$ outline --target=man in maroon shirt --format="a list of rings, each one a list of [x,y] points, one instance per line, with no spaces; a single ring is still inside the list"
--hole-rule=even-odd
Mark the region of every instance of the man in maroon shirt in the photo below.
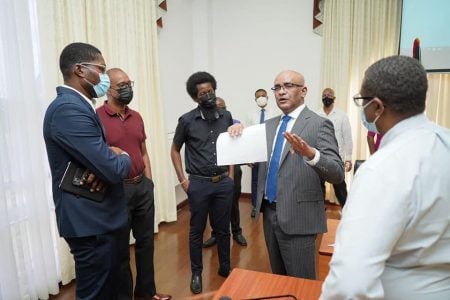
[[[106,140],[109,145],[119,147],[128,153],[131,157],[132,165],[128,178],[124,182],[125,195],[128,205],[128,234],[122,244],[124,248],[121,264],[121,283],[119,299],[133,299],[133,285],[131,272],[129,264],[129,233],[131,229],[136,240],[135,245],[136,269],[137,273],[134,294],[134,299],[168,300],[172,297],[168,295],[157,294],[155,285],[153,256],[154,248],[153,236],[154,232],[154,185],[152,179],[150,162],[145,143],[146,137],[143,120],[139,113],[131,109],[127,106],[133,98],[133,83],[122,69],[114,68],[107,71],[111,84],[107,94],[107,99],[102,106],[97,109],[97,113],[105,128],[106,134]]]

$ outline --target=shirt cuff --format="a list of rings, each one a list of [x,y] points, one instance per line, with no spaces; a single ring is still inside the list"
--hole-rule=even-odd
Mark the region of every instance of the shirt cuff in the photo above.
[[[313,148],[317,151],[315,151],[315,155],[312,160],[308,160],[305,156],[304,158],[305,162],[309,165],[311,166],[315,166],[319,160],[320,158],[320,153],[317,149]]]

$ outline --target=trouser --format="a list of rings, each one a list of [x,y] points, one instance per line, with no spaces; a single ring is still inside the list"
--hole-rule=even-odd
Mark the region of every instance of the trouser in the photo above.
[[[339,202],[341,207],[344,207],[347,197],[347,188],[345,180],[338,184],[333,184],[333,189],[334,187],[335,194]]]
[[[257,163],[255,163],[252,168],[251,190],[252,204],[253,208],[256,207],[257,193],[258,175],[259,168],[259,164]]]
[[[65,238],[74,257],[75,262],[76,282],[76,300],[108,300],[117,299],[119,279],[119,247],[120,239],[126,229],[122,229],[111,232],[94,236]]]
[[[338,199],[340,206],[343,208],[345,204],[347,197],[347,188],[345,180],[338,184],[333,184],[334,191],[337,199]],[[322,183],[322,189],[324,197],[325,200],[326,196],[326,192],[325,181],[322,180],[321,185]]]
[[[140,182],[132,184],[124,184],[124,190],[128,205],[128,229],[124,237],[124,241],[122,244],[125,249],[126,254],[121,261],[121,278],[120,299],[132,299],[133,295],[133,288],[132,275],[129,262],[130,258],[129,249],[129,234],[131,229],[135,240],[136,282],[134,293],[135,296],[146,297],[151,297],[155,295],[156,291],[154,275],[154,263],[153,259],[154,249],[154,218],[155,214],[154,201],[154,185],[152,181],[144,176]]]
[[[305,235],[293,234],[285,234],[278,223],[276,208],[272,208],[263,202],[263,227],[266,245],[268,250],[272,272],[275,274],[286,275],[300,278],[315,279],[316,275],[315,266],[315,244],[316,234]]]
[[[220,269],[224,271],[230,270],[230,232],[229,228],[230,220],[230,215],[234,182],[228,176],[217,182],[214,182],[197,178],[198,177],[191,177],[187,193],[189,202],[191,215],[190,222],[189,243],[192,274],[201,274],[203,269],[202,260],[202,240],[208,214],[208,212],[211,216],[211,224],[216,237]]]
[[[242,171],[240,165],[234,165],[234,184],[233,199],[231,209],[231,218],[230,216],[231,224],[231,229],[233,236],[237,235],[242,233],[242,229],[240,226],[240,218],[239,201],[241,194],[241,187]],[[211,236],[215,237],[215,233],[213,229]],[[211,217],[213,216],[209,215],[210,223],[212,223]]]

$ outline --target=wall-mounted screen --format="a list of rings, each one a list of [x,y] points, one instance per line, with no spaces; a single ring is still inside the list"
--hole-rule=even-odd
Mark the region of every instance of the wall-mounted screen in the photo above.
[[[430,72],[450,72],[450,1],[446,0],[403,0],[400,46],[400,54],[404,55],[413,56],[413,45],[416,38],[420,39],[420,60],[426,70]]]

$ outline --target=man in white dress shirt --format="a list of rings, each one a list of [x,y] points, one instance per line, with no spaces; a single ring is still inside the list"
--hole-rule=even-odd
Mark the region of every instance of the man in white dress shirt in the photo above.
[[[359,169],[355,176],[337,233],[333,257],[330,263],[330,271],[323,285],[321,299],[424,299],[431,300],[450,299],[450,130],[434,124],[424,115],[427,84],[427,73],[417,60],[403,56],[393,56],[379,60],[367,69],[359,95],[354,97],[355,104],[361,107],[362,120],[367,129],[378,131],[384,135],[380,147]]]
[[[352,150],[353,148],[351,130],[349,119],[346,113],[339,109],[334,107],[335,97],[335,93],[333,89],[329,88],[325,88],[322,93],[323,109],[317,111],[319,115],[331,120],[334,126],[335,134],[338,144],[340,157],[344,163],[345,172],[349,172],[352,168]],[[347,197],[347,188],[345,178],[341,183],[333,184],[334,191],[341,207],[344,207]]]
[[[248,116],[246,125],[249,126],[264,123],[266,120],[271,118],[276,115],[271,109],[271,106],[269,106],[267,91],[261,88],[255,91],[255,98],[254,100],[259,109],[251,112]],[[251,217],[256,217],[256,199],[258,176],[258,164],[251,164],[250,166],[252,169],[252,180],[251,185],[252,207]],[[281,114],[280,110],[277,114]]]

